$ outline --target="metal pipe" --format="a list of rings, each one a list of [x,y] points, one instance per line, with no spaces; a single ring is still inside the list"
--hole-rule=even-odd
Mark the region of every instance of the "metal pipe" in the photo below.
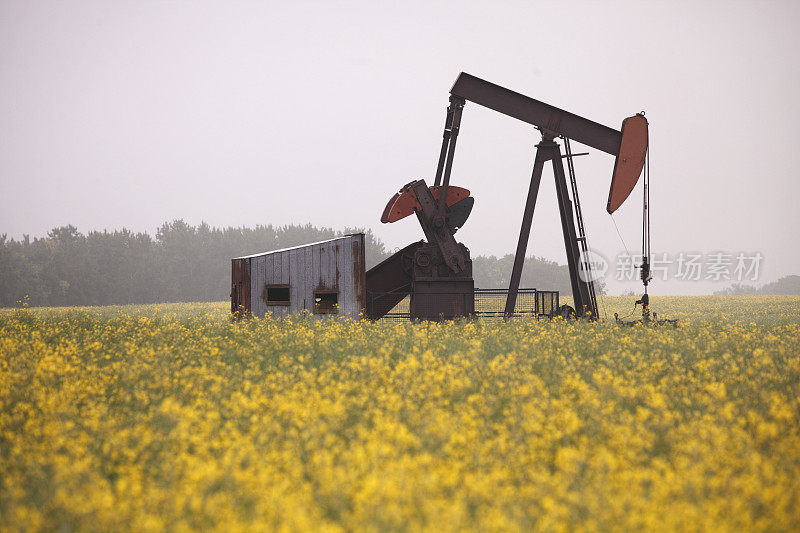
[[[547,160],[545,140],[538,144],[527,198],[522,221],[521,227],[505,308],[505,315],[508,319],[514,313],[524,260],[530,233],[532,219],[537,199],[544,162]]]
[[[463,110],[464,100],[458,97],[452,96],[450,98],[453,109],[453,113],[449,146],[446,164],[443,176],[441,194],[439,199],[438,214],[442,219],[442,225],[445,214],[447,193],[453,162],[455,149],[459,131],[462,111]]]
[[[450,139],[453,119],[453,111],[454,109],[452,103],[447,108],[445,125],[443,135],[443,139],[434,182],[434,186],[440,186],[442,174],[444,168],[445,160]]]

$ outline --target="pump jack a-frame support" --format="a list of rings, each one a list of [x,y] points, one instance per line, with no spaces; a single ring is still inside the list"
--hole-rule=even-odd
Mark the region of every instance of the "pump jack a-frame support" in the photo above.
[[[577,236],[573,214],[573,205],[569,197],[560,148],[551,135],[543,132],[542,139],[537,148],[533,171],[523,216],[520,232],[505,309],[505,315],[513,315],[532,223],[533,215],[544,165],[547,161],[551,161],[554,173],[557,197],[572,289],[575,310],[577,315],[598,318],[597,305],[591,279],[587,282],[579,275],[580,261],[587,261],[588,257],[580,257],[579,244],[582,239],[585,243],[586,236]]]

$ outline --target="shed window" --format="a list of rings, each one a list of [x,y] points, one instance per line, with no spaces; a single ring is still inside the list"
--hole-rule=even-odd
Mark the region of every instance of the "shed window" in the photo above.
[[[338,313],[338,290],[316,290],[314,293],[314,313],[325,314],[327,313],[334,314]]]
[[[264,299],[267,305],[290,305],[290,286],[286,283],[281,285],[266,285]]]

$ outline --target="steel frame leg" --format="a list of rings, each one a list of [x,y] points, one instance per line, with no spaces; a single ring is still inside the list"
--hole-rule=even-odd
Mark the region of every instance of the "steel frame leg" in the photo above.
[[[445,125],[443,133],[443,139],[437,166],[437,169],[433,186],[440,186],[448,149],[448,147],[450,142],[454,111],[454,108],[451,104],[447,109]]]
[[[551,157],[549,153],[552,149],[551,144],[556,144],[551,140],[544,140],[538,143],[531,180],[522,221],[520,233],[505,307],[505,316],[509,317],[514,313],[524,260],[528,243],[534,210],[537,199],[544,162]]]
[[[434,182],[434,186],[442,185],[446,188],[449,184],[449,179],[451,172],[456,144],[459,131],[462,112],[465,102],[462,98],[451,96],[447,112],[442,144]]]
[[[586,315],[587,309],[591,310],[591,302],[588,284],[580,279],[579,272],[580,255],[573,213],[573,206],[568,193],[567,183],[559,146],[555,144],[552,162],[553,167],[563,235],[567,257],[575,311],[578,318]]]

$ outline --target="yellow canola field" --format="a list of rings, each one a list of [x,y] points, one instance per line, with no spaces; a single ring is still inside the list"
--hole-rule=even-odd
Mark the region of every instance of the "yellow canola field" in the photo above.
[[[154,530],[325,530],[538,531],[653,530],[787,531],[800,528],[800,297],[661,299],[662,307],[684,318],[678,329],[524,320],[507,323],[464,322],[443,324],[372,323],[349,320],[264,319],[230,323],[223,304],[0,311],[0,529],[85,531]],[[611,302],[627,309],[630,298]]]

